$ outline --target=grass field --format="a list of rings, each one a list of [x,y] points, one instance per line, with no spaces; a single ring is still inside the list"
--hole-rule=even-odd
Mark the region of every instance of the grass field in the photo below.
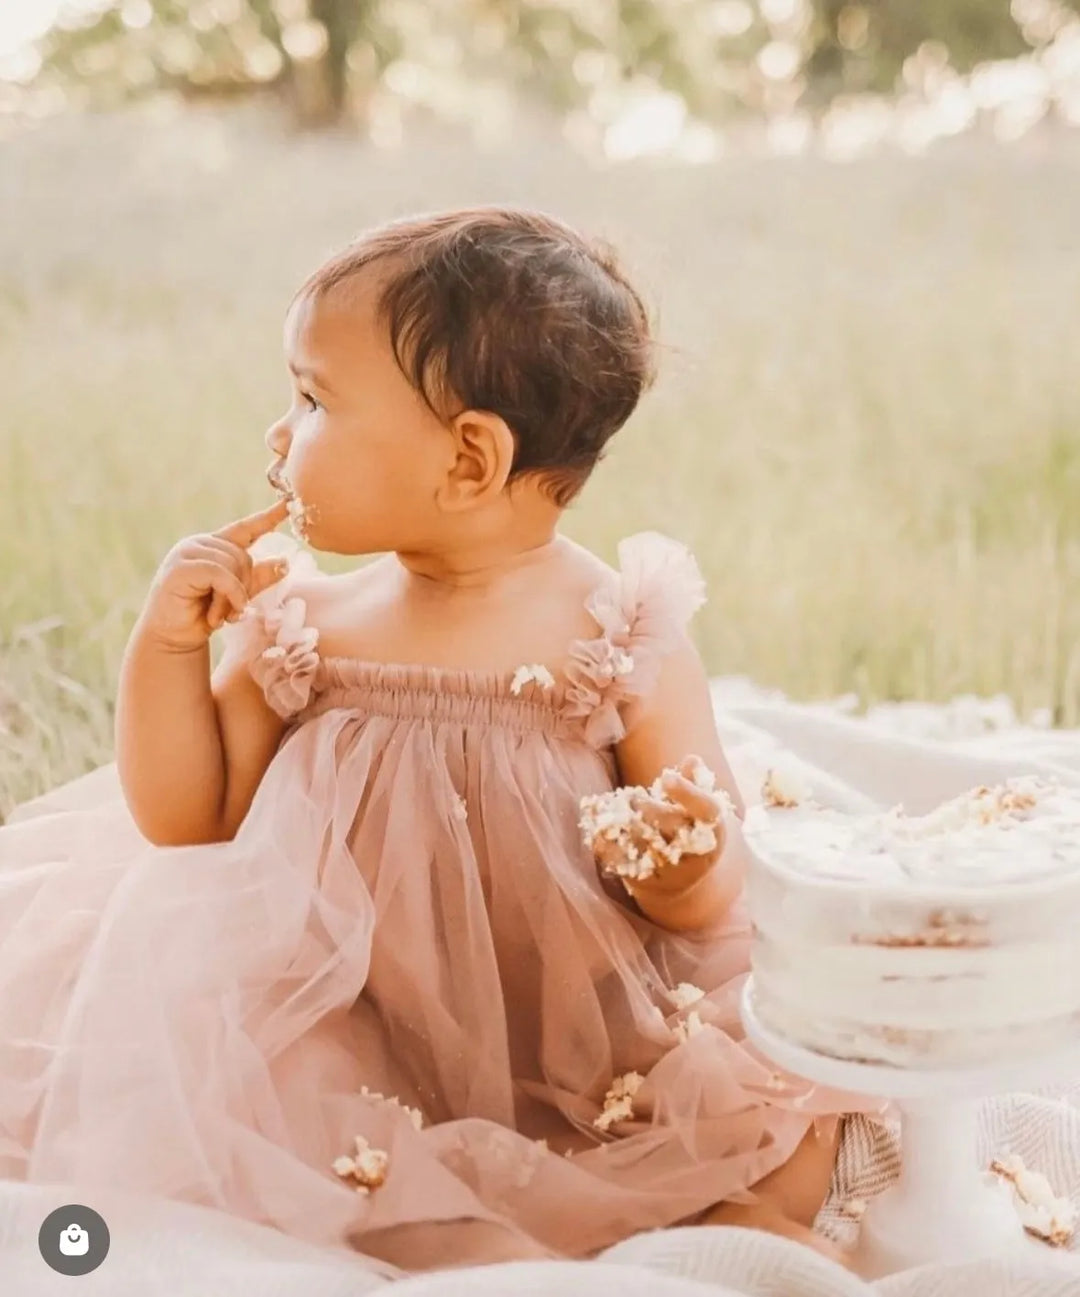
[[[668,350],[663,377],[567,519],[567,532],[612,559],[619,536],[655,526],[693,545],[712,593],[697,629],[711,671],[744,673],[803,698],[854,690],[865,700],[1007,691],[1022,711],[1049,706],[1060,724],[1080,723],[1080,507],[1080,143],[1005,153],[967,143],[922,160],[887,157],[841,166],[808,160],[735,160],[690,171],[642,165],[595,171],[538,132],[510,153],[481,154],[442,138],[402,153],[374,153],[341,138],[297,139],[251,119],[203,115],[179,123],[149,117],[60,122],[0,143],[0,466],[7,491],[0,531],[0,811],[109,758],[114,681],[124,640],[156,563],[177,537],[222,522],[265,499],[263,429],[286,395],[280,348],[281,313],[299,276],[362,225],[411,210],[482,200],[542,205],[618,241],[656,307]]]

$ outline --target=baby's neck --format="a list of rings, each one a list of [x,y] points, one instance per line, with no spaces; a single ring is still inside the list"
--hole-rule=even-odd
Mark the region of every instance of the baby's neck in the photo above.
[[[398,552],[396,556],[408,583],[420,594],[445,595],[468,592],[482,593],[548,561],[564,542],[555,529],[555,519],[548,519],[521,526],[511,534],[497,537],[469,537],[434,551]]]

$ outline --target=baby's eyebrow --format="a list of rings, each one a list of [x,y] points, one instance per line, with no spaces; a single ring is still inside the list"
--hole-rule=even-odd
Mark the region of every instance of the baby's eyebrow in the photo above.
[[[333,388],[318,370],[304,366],[298,366],[289,360],[288,367],[296,377],[307,380],[333,395]]]

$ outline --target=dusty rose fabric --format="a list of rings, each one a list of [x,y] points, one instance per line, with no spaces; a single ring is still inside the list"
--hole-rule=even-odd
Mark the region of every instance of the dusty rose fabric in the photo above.
[[[693,937],[663,932],[602,883],[578,833],[579,798],[614,786],[612,744],[703,596],[701,577],[687,550],[650,533],[623,542],[619,581],[590,599],[598,636],[569,646],[551,689],[498,675],[321,658],[290,579],[262,596],[253,615],[234,630],[271,703],[293,721],[234,842],[195,848],[151,849],[132,824],[115,779],[82,807],[0,828],[0,1176],[118,1186],[208,1204],[308,1239],[382,1256],[386,1238],[415,1242],[416,1258],[437,1223],[456,1221],[450,1260],[486,1260],[497,1237],[582,1256],[640,1230],[679,1221],[748,1186],[788,1158],[816,1113],[836,1112],[837,1097],[777,1076],[742,1043],[736,1001],[748,963],[748,926],[739,910],[719,930]],[[359,1134],[390,1156],[383,1187],[361,1196],[331,1170]],[[633,1070],[645,1077],[630,1118],[603,1132],[594,1125],[614,1078]],[[672,994],[683,981],[705,990],[693,1021]],[[402,1104],[421,1111],[419,1131]]]

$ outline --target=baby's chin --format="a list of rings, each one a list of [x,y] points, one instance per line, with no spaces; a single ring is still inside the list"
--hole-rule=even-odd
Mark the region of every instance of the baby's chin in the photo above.
[[[391,552],[396,546],[391,538],[359,533],[356,529],[342,529],[334,525],[333,520],[324,516],[318,503],[303,499],[296,491],[282,483],[279,493],[288,506],[288,524],[294,537],[313,551],[344,557],[363,557]]]
[[[312,551],[345,558],[362,558],[387,553],[393,549],[393,544],[382,542],[378,538],[358,535],[354,533],[344,533],[318,518],[317,514],[309,514],[292,526],[293,535]]]

